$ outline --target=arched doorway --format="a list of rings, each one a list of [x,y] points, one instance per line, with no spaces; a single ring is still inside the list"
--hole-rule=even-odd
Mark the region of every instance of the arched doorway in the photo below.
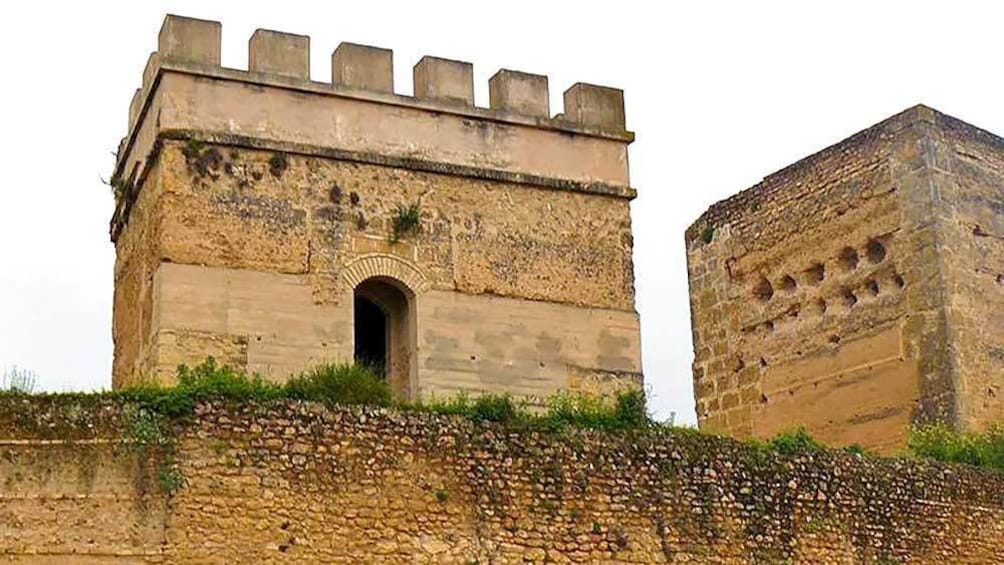
[[[360,282],[354,290],[354,359],[356,363],[369,366],[386,379],[395,397],[402,399],[413,398],[413,373],[415,366],[415,346],[416,338],[414,293],[399,281],[385,277],[373,277]]]

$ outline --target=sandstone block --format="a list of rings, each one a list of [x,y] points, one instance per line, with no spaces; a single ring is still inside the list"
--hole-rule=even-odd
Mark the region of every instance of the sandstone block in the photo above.
[[[414,97],[456,103],[470,106],[474,105],[473,68],[472,63],[425,56],[414,66]]]
[[[222,27],[220,22],[170,15],[166,16],[159,34],[158,49],[161,56],[173,59],[219,66],[221,59],[221,37]]]
[[[285,33],[263,29],[257,29],[249,40],[249,71],[267,73],[304,79],[309,79],[309,37],[301,35]]]
[[[490,103],[491,109],[510,111],[531,116],[549,118],[548,80],[546,76],[501,69],[489,81]]]
[[[378,92],[393,93],[393,50],[345,42],[341,42],[332,55],[332,84]]]
[[[566,119],[586,125],[603,129],[620,130],[625,129],[625,118],[623,90],[583,83],[577,83],[564,92],[564,115]]]

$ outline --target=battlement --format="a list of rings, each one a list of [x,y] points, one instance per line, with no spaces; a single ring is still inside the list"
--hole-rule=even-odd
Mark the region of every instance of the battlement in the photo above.
[[[394,94],[393,52],[389,49],[342,42],[331,55],[331,83],[310,81],[310,37],[263,29],[256,30],[249,41],[248,71],[221,67],[222,26],[219,22],[167,15],[160,31],[157,51],[151,54],[129,108],[128,133],[121,143],[116,173],[121,179],[131,176],[130,166],[141,166],[159,132],[181,129],[243,135],[330,148],[345,149],[499,169],[531,175],[627,187],[626,146],[634,137],[625,127],[623,91],[579,82],[564,91],[564,112],[550,116],[547,76],[502,69],[489,80],[490,108],[475,107],[472,63],[429,56],[422,57],[413,68],[414,96]],[[541,152],[541,144],[568,148]],[[583,150],[595,157],[585,164],[581,158]],[[633,197],[630,190],[619,191]]]
[[[475,115],[525,124],[530,117],[535,124],[584,134],[629,139],[633,136],[625,130],[623,92],[618,89],[577,82],[564,92],[565,112],[549,117],[548,81],[546,76],[502,69],[490,80],[490,115],[481,112]],[[152,54],[146,67],[142,88],[138,89],[130,115],[130,131],[135,124],[139,109],[162,65],[170,63],[191,63],[220,67],[222,27],[219,22],[167,15],[160,30],[158,51]],[[363,93],[393,94],[393,52],[389,49],[342,42],[331,55],[331,87],[340,94]],[[413,68],[414,96],[394,96],[396,102],[428,108],[427,102],[445,103],[474,109],[473,67],[472,63],[425,55]],[[257,29],[249,41],[249,74],[280,76],[309,81],[310,37],[271,30]],[[253,77],[267,83],[268,77]]]

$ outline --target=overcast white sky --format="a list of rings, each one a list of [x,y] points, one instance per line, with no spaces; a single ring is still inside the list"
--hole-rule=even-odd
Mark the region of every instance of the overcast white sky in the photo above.
[[[757,182],[761,177],[920,101],[991,131],[1004,132],[1001,56],[1002,12],[990,2],[754,2],[415,2],[202,1],[10,2],[0,22],[0,285],[0,368],[16,365],[37,371],[44,389],[109,388],[112,351],[110,328],[114,251],[106,233],[113,200],[98,178],[110,174],[115,147],[125,131],[129,103],[166,12],[223,21],[223,65],[246,69],[248,37],[258,26],[311,35],[313,79],[328,81],[330,52],[343,39],[395,49],[396,90],[411,93],[410,68],[424,53],[474,62],[477,105],[487,105],[487,79],[500,67],[549,75],[553,112],[561,109],[561,92],[576,80],[624,88],[628,126],[638,134],[630,153],[632,180],[640,195],[633,205],[638,305],[642,318],[644,369],[660,418],[677,411],[677,422],[694,422],[690,364],[692,358],[683,232],[710,204]]]

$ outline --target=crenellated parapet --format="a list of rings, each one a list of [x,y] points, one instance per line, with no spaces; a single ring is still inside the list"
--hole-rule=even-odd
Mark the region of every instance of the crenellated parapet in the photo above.
[[[489,81],[490,108],[475,107],[472,63],[430,56],[422,57],[413,68],[414,95],[395,94],[392,50],[343,42],[331,54],[331,82],[310,81],[310,37],[259,28],[249,40],[248,71],[221,67],[222,25],[218,22],[168,15],[161,28],[157,51],[151,54],[129,109],[129,130],[120,147],[116,178],[137,179],[160,138],[182,134],[237,143],[253,140],[256,145],[285,144],[287,150],[305,152],[322,150],[361,159],[405,159],[420,166],[452,167],[461,172],[474,168],[490,176],[508,175],[518,182],[597,187],[608,194],[632,197],[627,168],[627,147],[634,135],[625,129],[623,93],[617,89],[578,83],[565,90],[563,112],[551,115],[547,76],[500,69]]]
[[[618,138],[631,137],[625,128],[622,90],[577,82],[564,92],[565,112],[550,117],[548,110],[548,82],[546,76],[502,69],[490,81],[490,109],[511,119],[519,115],[548,121],[552,127],[595,134],[603,133]],[[158,67],[169,62],[220,66],[222,27],[219,22],[167,15],[161,28],[157,51],[150,56],[140,93],[146,92],[155,78]],[[347,89],[393,94],[393,51],[381,48],[344,42],[332,54],[331,87],[341,94]],[[413,68],[414,96],[398,96],[402,103],[443,102],[474,108],[473,64],[466,62],[424,55]],[[249,41],[249,72],[309,80],[310,37],[258,28]]]

